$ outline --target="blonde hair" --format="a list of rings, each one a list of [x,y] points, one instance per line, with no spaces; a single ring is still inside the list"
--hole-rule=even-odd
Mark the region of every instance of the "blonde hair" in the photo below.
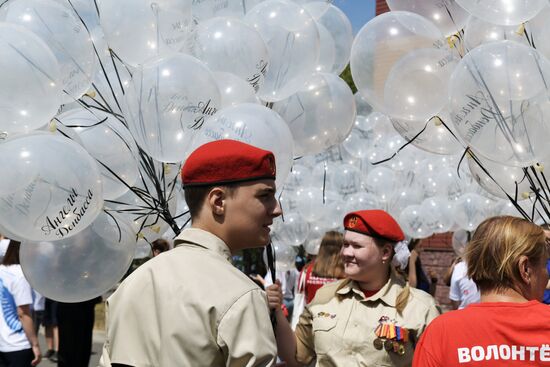
[[[526,256],[532,264],[538,264],[546,260],[548,253],[545,234],[542,228],[524,219],[508,216],[497,216],[485,220],[479,225],[465,251],[464,257],[468,268],[468,275],[477,285],[481,291],[512,289],[516,290],[522,281],[518,266],[521,256]]]
[[[320,246],[318,254],[314,262],[313,270],[312,271],[314,275],[327,278],[344,278],[344,269],[342,260],[340,255],[340,251],[343,243],[343,237],[342,233],[335,231],[327,231],[323,237]]]

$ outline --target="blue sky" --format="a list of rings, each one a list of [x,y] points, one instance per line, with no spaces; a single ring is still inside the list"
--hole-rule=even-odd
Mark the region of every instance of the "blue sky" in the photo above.
[[[333,4],[342,10],[347,15],[351,22],[353,26],[354,35],[360,30],[363,25],[375,16],[375,8],[376,0],[333,0]]]

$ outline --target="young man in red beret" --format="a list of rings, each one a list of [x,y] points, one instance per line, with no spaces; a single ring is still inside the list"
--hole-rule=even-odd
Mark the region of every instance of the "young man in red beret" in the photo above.
[[[231,366],[270,366],[275,363],[277,350],[274,334],[270,321],[267,295],[250,279],[231,264],[231,255],[241,249],[267,246],[269,240],[270,226],[275,218],[281,214],[281,209],[275,197],[275,160],[272,153],[237,141],[221,140],[200,146],[190,155],[182,169],[182,177],[186,201],[191,213],[192,228],[183,230],[175,240],[175,248],[149,261],[129,276],[108,300],[108,328],[102,358],[102,366],[157,366],[161,367],[184,366],[200,367]],[[280,303],[280,291],[275,284],[275,305]]]
[[[316,359],[316,366],[411,366],[415,344],[429,322],[439,315],[439,310],[431,296],[423,291],[412,289],[395,272],[391,265],[397,243],[405,238],[398,224],[387,212],[380,210],[363,210],[347,214],[344,219],[344,242],[340,254],[344,263],[345,279],[330,283],[319,289],[311,303],[307,305],[296,327],[295,336],[286,328],[286,344],[281,346],[279,352],[288,367],[308,365]],[[282,325],[285,321],[278,312],[277,319]],[[283,332],[278,330],[282,337]]]

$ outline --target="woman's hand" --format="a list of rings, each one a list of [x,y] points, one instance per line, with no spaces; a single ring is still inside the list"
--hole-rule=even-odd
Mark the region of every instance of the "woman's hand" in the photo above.
[[[31,365],[34,366],[38,365],[40,363],[41,359],[41,353],[40,348],[38,344],[32,346],[32,351],[34,355],[34,359],[31,361]]]
[[[281,284],[279,280],[276,280],[275,283],[269,286],[265,289],[267,296],[269,308],[272,310],[280,310],[283,302],[283,296],[282,291]]]

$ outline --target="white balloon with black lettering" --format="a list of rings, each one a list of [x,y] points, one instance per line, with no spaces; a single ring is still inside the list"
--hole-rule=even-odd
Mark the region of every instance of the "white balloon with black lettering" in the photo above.
[[[56,241],[22,242],[20,253],[21,265],[26,278],[34,289],[47,298],[62,302],[80,302],[92,299],[103,294],[113,287],[122,277],[128,269],[134,256],[136,239],[135,234],[131,226],[115,213],[102,212],[88,227],[73,237]]]
[[[270,58],[268,47],[260,34],[256,29],[239,19],[223,17],[218,17],[199,24],[195,34],[194,49],[193,55],[205,63],[211,71],[232,73],[249,83],[256,93],[263,86],[265,76],[269,70]]]
[[[270,57],[270,62],[263,86],[258,90],[258,95],[263,101],[273,102],[285,99],[300,89],[308,79],[310,75],[314,73],[320,50],[319,39],[319,34],[314,20],[304,8],[293,2],[286,0],[266,0],[249,11],[244,20],[258,31],[268,46]]]
[[[182,54],[157,59],[140,67],[135,71],[125,94],[124,114],[130,131],[140,147],[156,160],[169,163],[181,162],[185,157],[185,153],[196,133],[203,125],[206,119],[216,113],[220,107],[221,98],[218,86],[212,73],[203,63],[194,57]]]
[[[91,85],[91,80],[97,64],[92,39],[85,26],[74,12],[72,8],[67,4],[62,5],[52,0],[17,0],[8,2],[0,10],[0,19],[7,22],[21,25],[35,33],[48,45],[55,55],[60,66],[61,74],[60,80],[63,91],[63,103],[73,102],[87,92]]]
[[[489,159],[501,163],[520,167],[532,165],[541,159],[550,155],[550,147],[546,138],[550,132],[550,125],[546,124],[550,116],[550,101],[547,83],[550,78],[550,62],[531,47],[511,41],[499,41],[481,45],[468,53],[460,62],[452,75],[449,87],[451,117],[458,133],[475,151]]]
[[[32,241],[52,241],[70,238],[92,223],[103,207],[101,176],[95,160],[79,145],[69,139],[53,134],[36,132],[26,135],[19,135],[0,143],[0,166],[10,173],[0,180],[0,224],[14,234]]]

